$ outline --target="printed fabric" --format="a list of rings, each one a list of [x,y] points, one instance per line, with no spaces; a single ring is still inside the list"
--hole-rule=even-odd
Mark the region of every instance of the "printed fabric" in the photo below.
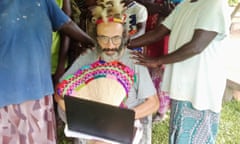
[[[53,107],[53,101],[52,96],[46,96],[43,98],[38,100],[28,101],[24,103],[20,104],[6,106],[0,109],[0,125],[1,129],[5,129],[0,131],[0,143],[3,144],[56,144],[56,135],[55,115]]]
[[[193,108],[192,104],[189,102],[181,101],[177,101],[173,100],[171,104],[171,109],[170,130],[170,144],[214,144],[217,135],[217,131],[219,123],[219,117],[220,117],[219,113],[215,113],[209,110],[201,111],[199,111]]]

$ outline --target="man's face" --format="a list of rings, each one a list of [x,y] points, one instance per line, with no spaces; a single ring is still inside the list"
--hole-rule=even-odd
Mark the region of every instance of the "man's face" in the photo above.
[[[123,47],[122,37],[123,33],[123,25],[119,23],[110,22],[108,23],[101,23],[97,25],[97,38],[98,48],[100,51],[100,55],[101,59],[107,61],[107,62],[117,60],[119,59],[122,53]]]

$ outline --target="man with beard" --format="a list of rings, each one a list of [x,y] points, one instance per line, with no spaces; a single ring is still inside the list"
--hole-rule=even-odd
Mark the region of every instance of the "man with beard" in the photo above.
[[[93,30],[95,31],[96,48],[92,50],[87,51],[84,55],[80,55],[66,73],[64,74],[62,79],[66,78],[69,75],[73,74],[80,68],[85,65],[88,65],[98,60],[102,60],[107,62],[118,61],[134,70],[136,76],[136,80],[133,85],[128,94],[128,97],[125,104],[126,104],[128,108],[135,110],[135,119],[140,119],[140,120],[144,127],[144,133],[140,143],[143,144],[151,144],[151,115],[156,112],[159,106],[159,103],[154,86],[147,68],[139,65],[134,64],[134,61],[130,59],[130,54],[131,50],[126,48],[127,38],[127,30],[124,23],[120,17],[106,17],[106,22],[102,19],[97,19],[95,27]],[[64,104],[64,100],[58,97],[57,100],[59,104],[59,113],[61,118],[65,121]]]

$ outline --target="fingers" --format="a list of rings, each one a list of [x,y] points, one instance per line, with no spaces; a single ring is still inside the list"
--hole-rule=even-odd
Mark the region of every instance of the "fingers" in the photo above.
[[[135,64],[141,65],[151,68],[159,68],[160,64],[159,66],[158,61],[156,58],[152,58],[148,57],[143,54],[139,52],[134,51],[130,53],[133,55],[131,56],[132,57],[130,58],[135,60]]]
[[[151,67],[151,64],[147,63],[143,61],[136,61],[135,64],[142,65],[147,67]]]
[[[141,54],[134,54],[131,56],[131,60],[132,58],[136,64],[144,63],[148,60]]]
[[[135,60],[135,64],[147,66],[145,67],[152,67],[152,63],[153,63],[150,58],[149,58],[143,54],[139,52],[134,51],[130,53],[133,55],[131,56],[132,57],[130,58]]]
[[[145,58],[147,58],[145,55],[140,52],[136,51],[132,51],[131,54],[136,57]]]
[[[155,64],[155,63],[143,61],[138,61],[134,63],[136,63],[136,64],[145,66],[149,68],[156,68],[159,66]]]

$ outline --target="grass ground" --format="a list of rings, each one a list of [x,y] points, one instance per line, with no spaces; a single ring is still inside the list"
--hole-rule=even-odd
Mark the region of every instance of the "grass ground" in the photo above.
[[[219,131],[216,144],[240,144],[240,123],[239,125],[240,119],[240,101],[236,101],[234,100],[223,104],[223,109],[222,109],[220,122]],[[153,125],[153,144],[168,144],[168,129],[169,125],[168,122],[169,118],[166,119],[166,120],[159,123]],[[59,144],[72,144],[72,139],[71,139],[64,137],[63,130],[62,132],[63,126],[61,122],[59,122],[58,127],[58,132]]]

